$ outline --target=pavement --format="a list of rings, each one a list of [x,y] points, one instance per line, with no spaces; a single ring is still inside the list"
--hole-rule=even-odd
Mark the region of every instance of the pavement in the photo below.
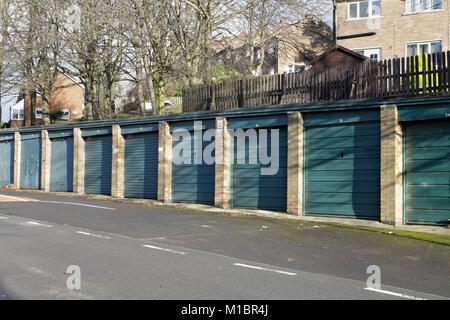
[[[201,210],[130,203],[73,196],[0,190],[0,299],[450,299],[450,247],[444,244],[318,222],[295,219],[282,219],[266,216],[251,216]],[[81,271],[81,289],[68,289],[67,282],[71,276],[68,266],[78,266]],[[376,266],[381,272],[381,288],[368,288],[369,266]]]

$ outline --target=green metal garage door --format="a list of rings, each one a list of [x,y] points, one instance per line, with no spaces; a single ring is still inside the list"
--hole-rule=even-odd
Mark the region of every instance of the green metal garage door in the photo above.
[[[182,123],[178,125],[171,125],[171,130],[184,129],[190,132],[190,141],[191,149],[189,153],[185,154],[181,151],[178,155],[176,151],[176,146],[184,140],[175,133],[172,133],[173,147],[174,151],[173,155],[172,172],[172,202],[178,202],[196,203],[207,204],[214,204],[215,182],[215,164],[205,164],[204,158],[199,165],[194,160],[196,156],[200,156],[196,150],[196,144],[201,145],[201,153],[212,141],[205,141],[200,137],[194,137],[193,127],[193,123]],[[210,122],[203,121],[201,129],[214,128],[214,121]],[[191,163],[175,164],[176,158],[183,159]],[[203,129],[202,134],[205,132]]]
[[[107,135],[105,136],[94,136],[85,138],[85,175],[84,188],[86,194],[98,194],[111,195],[111,181],[112,159],[112,136]]]
[[[444,120],[440,121],[430,121],[408,124],[406,127],[405,141],[406,157],[405,165],[406,173],[405,186],[406,184],[405,215],[406,223],[413,224],[445,224],[450,218],[450,120]]]
[[[310,215],[330,216],[352,218],[379,219],[380,213],[380,138],[379,109],[355,112],[335,112],[306,114],[304,123],[305,128],[305,214]]]
[[[267,144],[266,148],[260,148],[260,131],[256,130],[258,138],[256,144],[251,144],[249,139],[245,139],[245,152],[238,152],[238,143],[236,138],[234,138],[232,159],[234,159],[231,171],[231,206],[235,208],[242,208],[259,209],[279,211],[286,211],[287,199],[287,132],[286,127],[280,127],[276,128],[257,128],[267,130]],[[259,156],[261,152],[268,155],[273,155],[271,140],[271,136],[275,132],[272,130],[278,130],[279,140],[279,146],[278,169],[275,174],[266,175],[260,170],[269,166],[261,164]]]
[[[40,188],[41,180],[41,133],[37,134],[22,134],[21,149],[21,174],[20,189],[34,189],[36,190]]]
[[[134,198],[142,198],[157,199],[158,187],[158,132],[153,132],[151,133],[127,135],[125,139],[124,168],[124,196]]]
[[[232,143],[231,186],[230,191],[231,201],[230,206],[236,208],[262,209],[267,210],[282,211],[286,211],[287,203],[287,119],[286,115],[278,115],[276,116],[246,117],[244,118],[230,118],[228,124],[228,128],[233,131],[234,138]],[[261,162],[261,154],[274,157],[277,155],[276,150],[272,148],[272,137],[276,138],[276,134],[278,134],[278,166],[273,160],[271,164]],[[237,136],[243,133],[246,135],[244,147],[239,147]],[[260,144],[262,129],[266,132],[265,146]],[[279,169],[272,172],[265,172],[261,170],[264,168],[271,167]],[[250,139],[252,129],[256,134],[256,142]],[[246,151],[238,153],[238,148],[242,148]]]
[[[5,186],[14,183],[14,140],[7,141],[0,141],[0,186]]]
[[[52,139],[51,142],[51,163],[50,186],[50,191],[65,192],[72,192],[73,190],[73,137],[66,137],[68,138]]]

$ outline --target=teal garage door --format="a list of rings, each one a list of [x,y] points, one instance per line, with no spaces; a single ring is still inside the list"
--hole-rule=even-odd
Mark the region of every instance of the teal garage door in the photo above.
[[[0,186],[6,186],[14,183],[14,140],[10,140],[8,141],[1,141],[0,144]]]
[[[37,134],[22,134],[21,149],[21,163],[20,186],[21,189],[32,189],[36,190],[40,189],[41,181],[41,133]]]
[[[96,194],[111,195],[111,182],[112,160],[112,136],[107,135],[105,136],[93,136],[85,138],[85,168],[84,189],[86,194]]]
[[[73,137],[66,137],[68,138],[52,139],[51,142],[51,162],[50,185],[50,191],[63,192],[72,192],[73,190]]]
[[[230,206],[236,208],[261,209],[279,211],[286,211],[287,203],[287,117],[284,113],[276,116],[267,116],[232,118],[228,119],[228,128],[233,134],[231,149],[231,157],[232,161],[230,171],[231,177],[230,198]],[[278,143],[278,149],[273,148],[277,145],[272,145],[272,139]],[[274,169],[267,171],[268,167]]]
[[[158,187],[158,132],[153,132],[151,133],[127,135],[125,139],[124,164],[124,196],[132,198],[140,198],[157,199]]]
[[[190,150],[184,149],[177,145],[183,142],[184,138],[179,136],[176,132],[172,132],[173,153],[172,174],[172,202],[178,202],[207,204],[214,205],[215,181],[215,164],[207,164],[201,156],[206,147],[211,144],[215,140],[203,141],[202,137],[195,137],[193,130],[193,123],[182,124],[177,125],[171,125],[171,130],[182,129],[189,131],[190,135],[188,142],[191,145]],[[210,122],[203,121],[201,129],[202,135],[206,132],[202,129],[214,127],[214,121]],[[176,163],[177,159],[185,162],[178,164]],[[200,163],[196,163],[195,158],[200,159]]]
[[[447,224],[450,217],[450,120],[444,120],[440,121],[430,121],[411,123],[406,126],[405,143],[406,156],[405,167],[406,172],[405,177],[406,194],[405,205],[405,219],[407,224]]]
[[[349,218],[380,219],[380,136],[379,109],[354,112],[335,112],[306,114],[304,122],[305,128],[305,187],[304,207],[306,215],[331,216]]]
[[[262,209],[267,210],[282,211],[286,211],[287,201],[287,132],[286,127],[276,127],[272,128],[259,128],[255,130],[257,139],[255,143],[248,138],[245,139],[245,147],[243,148],[238,146],[238,139],[234,137],[231,157],[234,160],[231,168],[231,207],[236,208]],[[261,164],[261,154],[270,156],[278,154],[278,169],[266,174],[262,169],[271,166],[266,164]],[[266,146],[262,147],[260,143],[261,133],[260,129],[267,130]],[[272,136],[276,131],[278,135],[278,153],[272,147]]]

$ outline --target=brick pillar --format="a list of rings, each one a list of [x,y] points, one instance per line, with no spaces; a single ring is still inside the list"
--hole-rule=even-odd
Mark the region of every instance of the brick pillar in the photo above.
[[[231,150],[230,135],[227,129],[227,118],[216,118],[215,143],[215,206],[222,208],[230,208],[230,164]]]
[[[48,134],[48,130],[42,130],[41,133],[41,186],[41,190],[48,192],[50,191],[50,183],[51,161],[51,141]]]
[[[16,189],[20,189],[21,168],[21,135],[19,132],[15,132],[14,135],[14,186]]]
[[[303,215],[303,162],[303,145],[304,141],[303,128],[303,119],[300,112],[288,112],[288,146],[287,191],[287,212],[296,215]]]
[[[74,150],[73,173],[73,192],[80,194],[84,194],[84,171],[85,149],[85,143],[82,137],[81,128],[75,128],[73,133],[74,137]]]
[[[172,137],[170,133],[169,126],[168,122],[159,122],[159,126],[158,159],[158,201],[169,202],[171,201],[172,183]]]
[[[112,148],[113,152],[112,157],[112,165],[111,188],[111,196],[118,198],[123,198],[124,184],[124,138],[121,133],[121,129],[120,125],[114,125],[112,128],[112,141],[113,145]]]
[[[381,107],[380,112],[381,140],[381,165],[380,172],[381,208],[380,219],[382,223],[394,225],[401,225],[403,222],[403,170],[402,129],[398,119],[398,111],[396,106],[389,105]]]

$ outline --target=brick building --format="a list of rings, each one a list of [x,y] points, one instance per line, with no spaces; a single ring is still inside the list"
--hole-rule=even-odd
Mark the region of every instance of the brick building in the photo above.
[[[398,57],[410,56],[424,52],[431,53],[450,50],[450,13],[449,0],[367,0],[363,1],[345,0],[336,0],[336,26],[337,44],[341,45],[373,59],[378,60],[392,59]]]
[[[60,73],[55,83],[50,96],[49,107],[50,112],[60,109],[63,111],[63,115],[62,120],[72,120],[81,118],[83,116],[84,100],[84,89],[77,81],[62,73]],[[23,93],[19,100],[10,110],[10,127],[14,127],[31,126],[31,103],[29,93]],[[42,119],[42,98],[38,95],[36,98],[35,125],[39,125],[43,124]]]
[[[314,15],[308,14],[301,20],[295,23],[290,23],[283,21],[278,25],[276,29],[271,31],[270,36],[265,41],[261,41],[255,32],[255,42],[257,43],[254,54],[254,63],[256,68],[257,62],[261,55],[261,50],[264,50],[264,58],[261,70],[259,75],[275,74],[297,72],[306,69],[314,58],[332,46],[332,30],[327,24]],[[213,48],[215,53],[216,61],[221,64],[232,67],[244,75],[249,75],[249,70],[250,50],[248,45],[249,35],[243,32],[231,37],[225,37],[220,40],[213,43]]]

